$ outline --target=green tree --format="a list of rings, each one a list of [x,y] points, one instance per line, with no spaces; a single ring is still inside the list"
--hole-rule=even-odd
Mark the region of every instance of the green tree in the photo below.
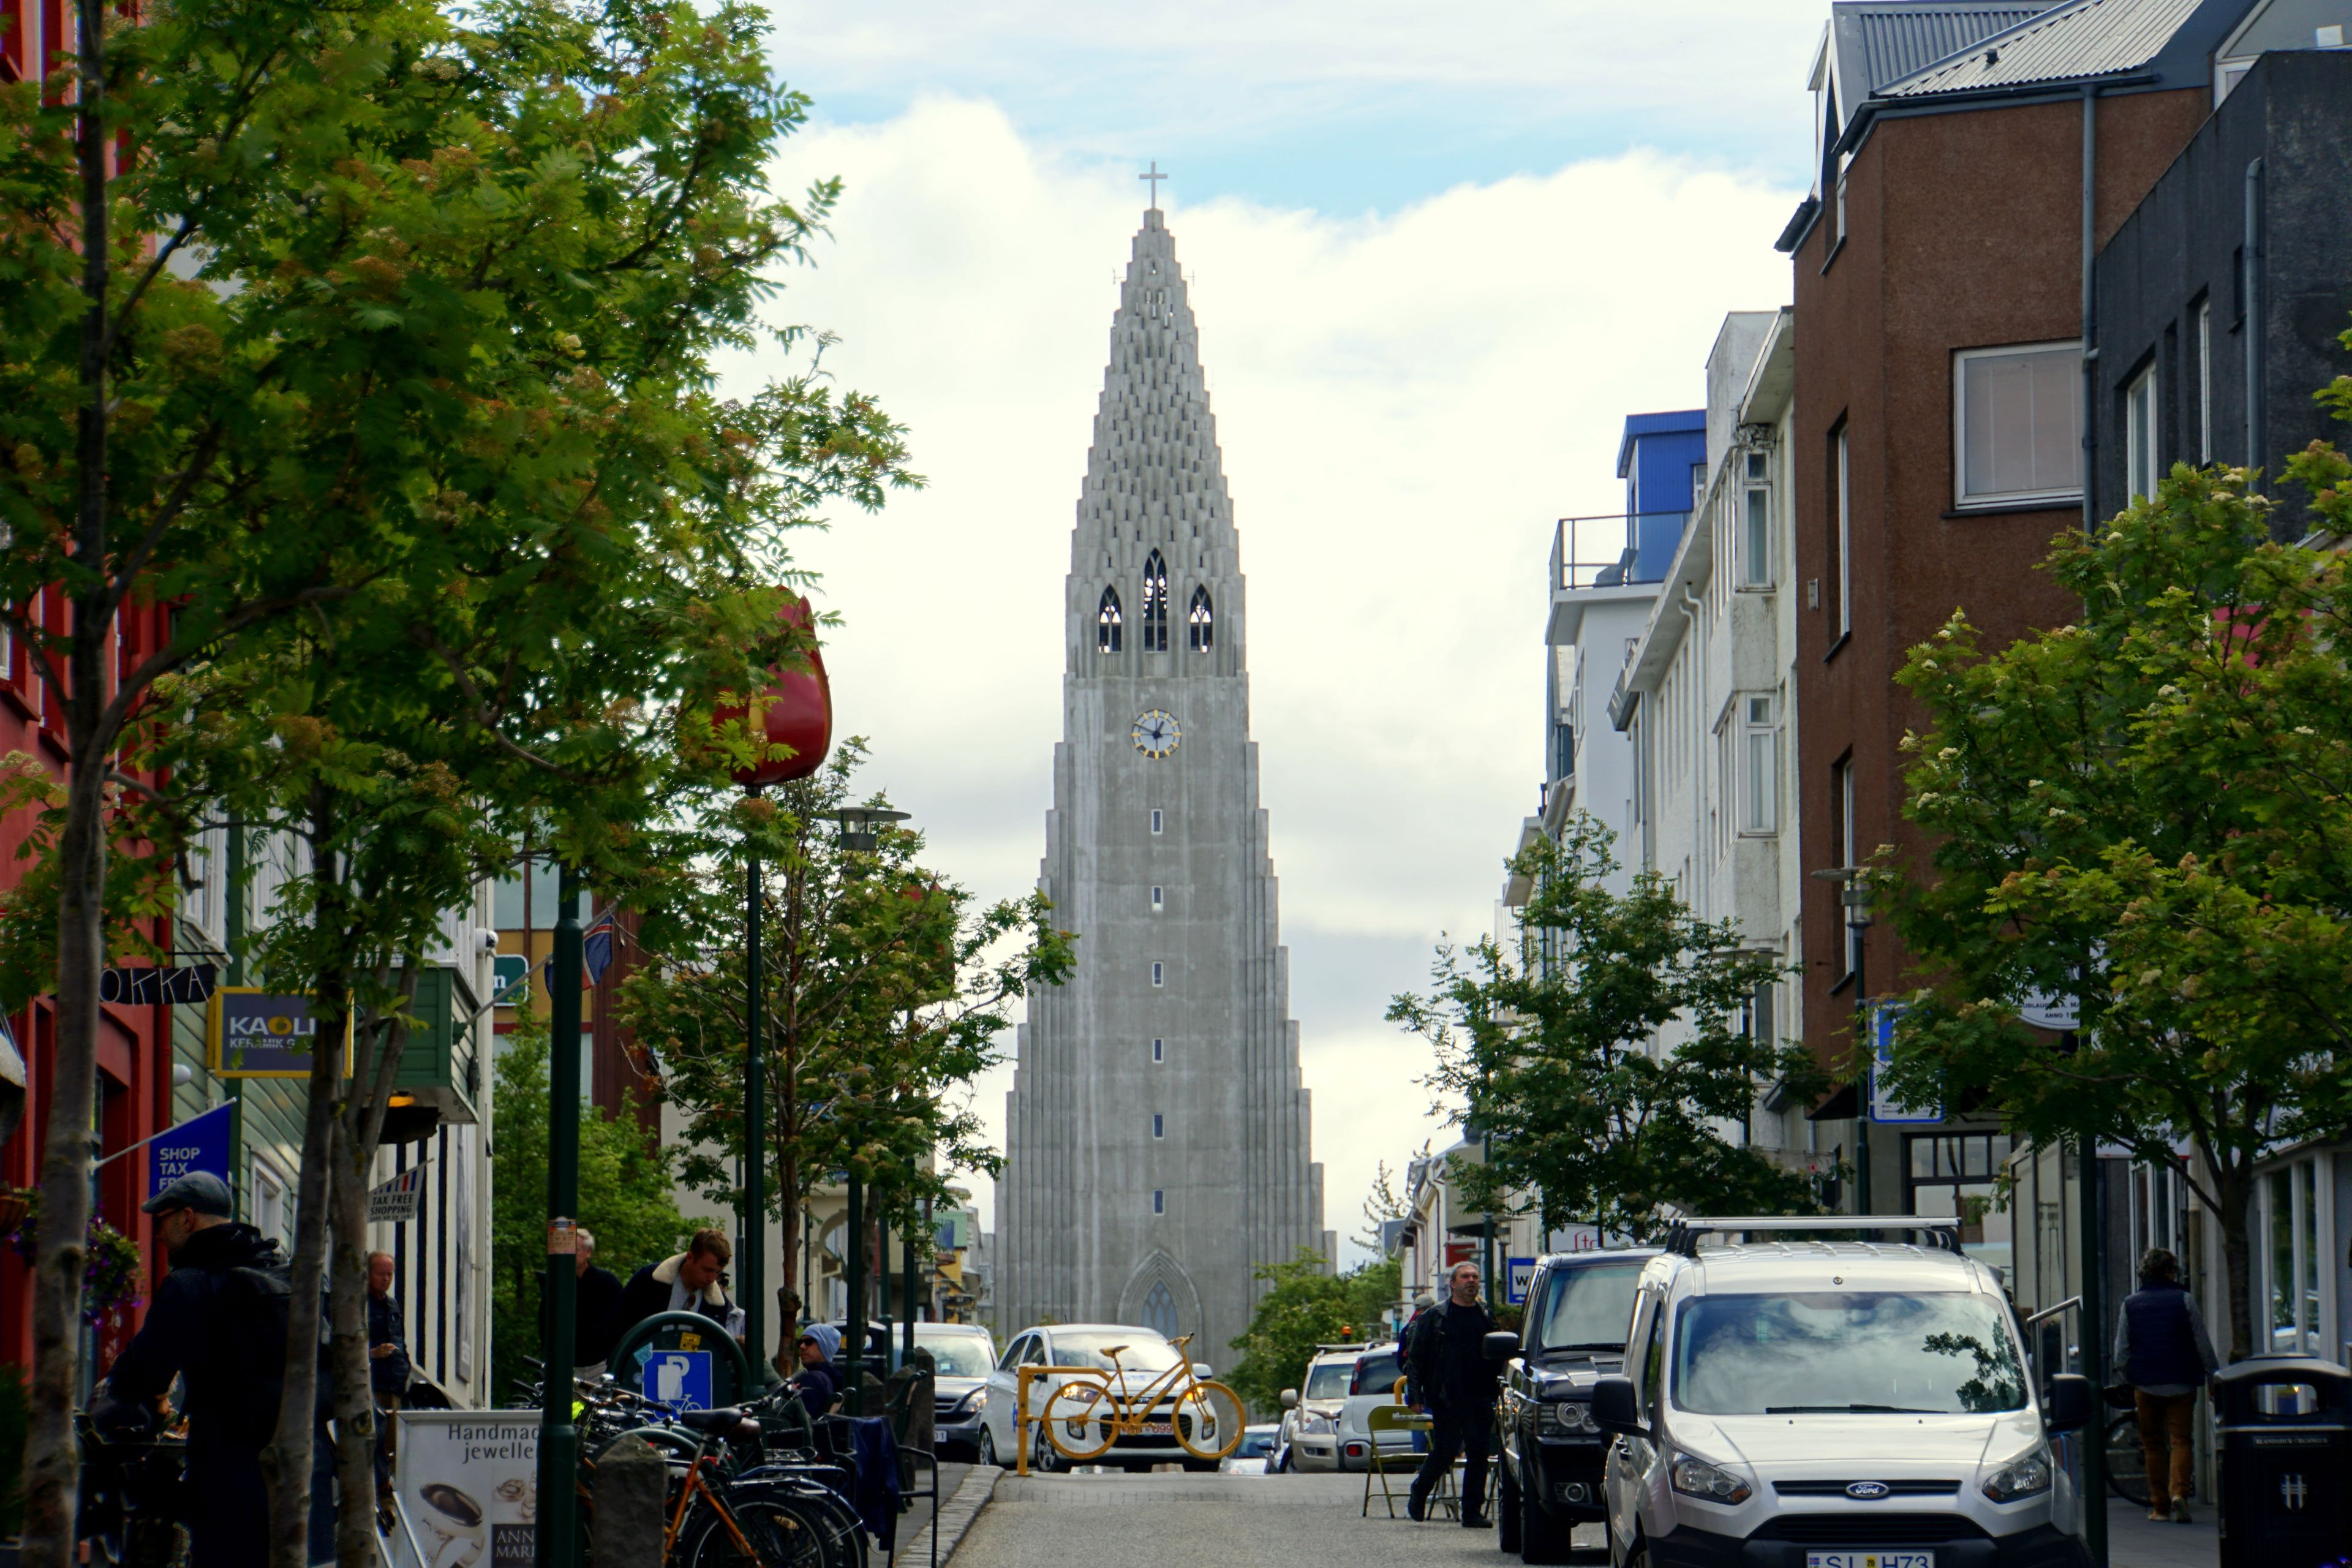
[[[494,1110],[501,1178],[493,1187],[492,1386],[502,1397],[540,1379],[522,1361],[541,1348],[541,1279],[546,1254],[546,1171],[549,1099],[548,1037],[544,1021],[531,1017],[503,1039],[495,1070]],[[632,1113],[615,1117],[602,1108],[583,1105],[580,1127],[580,1220],[597,1238],[596,1263],[626,1279],[635,1269],[679,1251],[691,1231],[716,1221],[683,1214],[676,1197],[677,1151],[646,1133]]]
[[[417,0],[189,0],[117,28],[97,0],[82,0],[78,82],[0,85],[0,495],[11,546],[0,558],[0,601],[68,718],[63,785],[31,788],[41,864],[10,912],[50,911],[59,1024],[43,1180],[50,1221],[37,1273],[26,1560],[58,1568],[71,1555],[75,1458],[70,1436],[99,973],[129,901],[109,885],[108,842],[149,863],[137,896],[155,899],[190,800],[117,793],[107,765],[131,740],[170,760],[169,789],[208,775],[238,816],[299,833],[315,852],[257,957],[272,984],[316,994],[329,1036],[349,1016],[370,1047],[396,1052],[424,917],[485,868],[483,845],[543,830],[567,862],[616,886],[659,874],[641,854],[646,823],[724,774],[710,749],[675,744],[800,642],[774,620],[782,530],[833,496],[869,505],[906,476],[898,432],[866,399],[838,394],[811,368],[738,404],[712,392],[714,353],[755,346],[758,312],[833,197],[829,184],[797,205],[769,195],[765,168],[806,107],[768,72],[764,18],[751,6],[497,0],[457,12]],[[347,1562],[373,1554],[357,1211],[383,1103],[382,1077],[352,1083],[329,1051],[315,1079],[299,1203],[295,1342],[315,1329],[318,1275],[331,1275]],[[273,1563],[301,1560],[314,1363],[291,1356],[286,1411],[273,1450]],[[107,669],[114,615],[133,602],[174,605],[169,643],[133,669]],[[22,608],[61,593],[72,613],[37,623]]]
[[[790,1345],[801,1308],[799,1217],[811,1194],[842,1170],[875,1185],[875,1215],[906,1235],[927,1234],[925,1203],[950,1203],[959,1172],[999,1173],[1003,1163],[971,1106],[971,1079],[995,1061],[1015,1003],[1036,987],[1060,984],[1073,966],[1072,937],[1050,924],[1050,904],[1040,893],[982,906],[964,889],[920,864],[921,835],[886,826],[872,850],[845,849],[831,814],[860,803],[851,788],[865,747],[850,739],[815,775],[781,786],[669,841],[669,861],[708,869],[671,884],[670,940],[647,942],[654,959],[624,984],[619,1014],[662,1062],[668,1098],[687,1114],[684,1177],[713,1201],[740,1203],[733,1172],[745,1149],[742,1088],[749,1041],[743,917],[747,847],[760,854],[763,906],[763,995],[771,1213],[782,1225],[779,1345]]]
[[[1806,1181],[1718,1131],[1750,1115],[1758,1089],[1779,1079],[1800,1096],[1817,1092],[1825,1079],[1801,1044],[1753,1037],[1742,1022],[1757,991],[1783,974],[1777,959],[1745,949],[1737,921],[1706,922],[1690,914],[1661,876],[1640,872],[1625,893],[1611,891],[1612,834],[1580,813],[1557,842],[1543,838],[1514,858],[1510,868],[1533,887],[1511,947],[1486,938],[1468,949],[1440,948],[1429,995],[1397,995],[1387,1016],[1430,1039],[1438,1058],[1428,1082],[1453,1122],[1475,1126],[1486,1138],[1484,1162],[1454,1161],[1453,1175],[1466,1208],[1538,1215],[1546,1229],[1579,1221],[1643,1236],[1655,1229],[1663,1208],[1763,1215],[1812,1210]]]
[[[1230,1343],[1243,1357],[1224,1380],[1261,1418],[1273,1419],[1283,1389],[1299,1387],[1318,1345],[1345,1342],[1375,1342],[1384,1337],[1385,1312],[1399,1302],[1402,1266],[1394,1259],[1381,1259],[1335,1276],[1319,1252],[1307,1247],[1289,1261],[1258,1266],[1255,1278],[1266,1282],[1247,1331]]]
[[[1920,971],[1899,1035],[1892,1086],[1914,1100],[1978,1095],[2024,1137],[2121,1142],[2143,1161],[2179,1170],[2222,1232],[2233,1358],[2254,1348],[2250,1212],[2256,1161],[2279,1145],[2352,1129],[2352,559],[2275,542],[2251,470],[2180,467],[2096,534],[2061,533],[2042,567],[2082,601],[2080,619],[1988,653],[1961,613],[1911,654],[1898,679],[1927,710],[1928,728],[1907,738],[1906,817],[1936,837],[1919,865],[1882,848],[1876,874]],[[2290,465],[2336,529],[2352,523],[2352,464],[2317,445]],[[2034,996],[2079,998],[2079,1027],[2056,1043],[2019,1021],[2019,1007]],[[2352,379],[2330,393],[2352,412]]]

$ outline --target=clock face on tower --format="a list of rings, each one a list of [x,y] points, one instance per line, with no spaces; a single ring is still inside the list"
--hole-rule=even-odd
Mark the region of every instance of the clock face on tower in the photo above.
[[[1154,709],[1140,715],[1133,724],[1130,734],[1133,744],[1150,758],[1163,759],[1173,753],[1180,743],[1181,729],[1175,718],[1164,710]]]

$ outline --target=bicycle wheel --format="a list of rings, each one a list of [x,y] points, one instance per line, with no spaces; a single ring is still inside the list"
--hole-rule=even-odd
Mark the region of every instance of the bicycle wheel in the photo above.
[[[1091,1461],[1108,1450],[1117,1436],[1117,1404],[1107,1381],[1089,1378],[1075,1378],[1055,1387],[1046,1400],[1043,1419],[1045,1432],[1053,1447],[1075,1464]]]
[[[669,1561],[677,1568],[845,1568],[855,1559],[844,1559],[827,1551],[823,1533],[795,1502],[764,1491],[750,1491],[706,1500],[696,1507]]]
[[[1241,1401],[1228,1386],[1213,1382],[1194,1382],[1179,1394],[1174,1407],[1173,1431],[1180,1445],[1198,1460],[1218,1461],[1233,1452],[1244,1436],[1246,1415]]]
[[[2105,1469],[2109,1489],[2118,1497],[2144,1508],[2149,1504],[2150,1491],[2145,1457],[2135,1414],[2126,1413],[2110,1421],[2105,1431]]]

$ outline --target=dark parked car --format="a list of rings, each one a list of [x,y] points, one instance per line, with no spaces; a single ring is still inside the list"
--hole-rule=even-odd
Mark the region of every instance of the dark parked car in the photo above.
[[[1590,1403],[1595,1381],[1622,1369],[1635,1290],[1643,1265],[1657,1250],[1630,1248],[1545,1256],[1529,1280],[1522,1335],[1491,1334],[1488,1350],[1508,1355],[1498,1411],[1498,1544],[1532,1564],[1569,1562],[1572,1524],[1605,1519],[1601,1463],[1609,1442],[1592,1420]]]

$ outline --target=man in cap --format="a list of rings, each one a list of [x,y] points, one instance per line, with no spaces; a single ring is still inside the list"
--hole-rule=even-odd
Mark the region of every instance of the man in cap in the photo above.
[[[174,1377],[184,1377],[192,1568],[248,1568],[268,1559],[268,1501],[259,1457],[277,1421],[285,1352],[285,1317],[270,1302],[286,1300],[287,1258],[276,1241],[234,1218],[230,1190],[218,1175],[197,1171],[173,1180],[144,1205],[171,1262],[140,1331],[114,1361],[106,1384],[110,1399],[162,1415]],[[278,1377],[257,1377],[256,1369],[266,1365],[274,1334]]]

